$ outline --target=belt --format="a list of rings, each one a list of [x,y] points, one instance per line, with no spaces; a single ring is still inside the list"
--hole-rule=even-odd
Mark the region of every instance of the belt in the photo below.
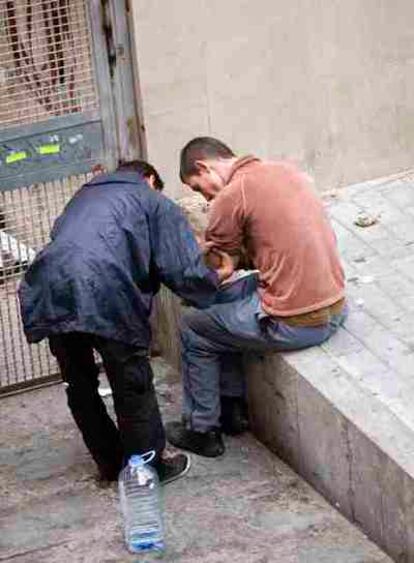
[[[345,306],[345,298],[343,298],[331,305],[315,311],[288,317],[278,317],[282,322],[290,326],[307,327],[315,327],[324,325],[328,323],[332,316],[340,314],[343,310]]]

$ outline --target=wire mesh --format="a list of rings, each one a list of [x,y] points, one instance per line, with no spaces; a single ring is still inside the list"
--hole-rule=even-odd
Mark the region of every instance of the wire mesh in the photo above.
[[[54,221],[61,212],[65,205],[81,185],[90,179],[85,175],[79,175],[62,180],[10,191],[0,192],[0,389],[45,377],[58,372],[58,368],[53,357],[51,356],[46,342],[30,346],[26,343],[20,318],[17,290],[22,274],[34,256],[49,240],[49,234]]]
[[[27,126],[66,114],[87,112],[99,108],[93,62],[87,0],[0,0],[0,126],[2,130],[17,126]],[[15,386],[25,386],[57,373],[58,368],[46,342],[30,346],[26,343],[21,322],[17,292],[18,285],[23,273],[36,254],[48,241],[53,222],[76,191],[89,177],[84,174],[52,182],[38,184],[13,190],[0,191],[0,394]]]
[[[90,33],[88,22],[86,0],[0,0],[0,127],[5,128],[19,125],[30,124],[70,113],[84,112],[98,108],[98,98],[92,60]]]

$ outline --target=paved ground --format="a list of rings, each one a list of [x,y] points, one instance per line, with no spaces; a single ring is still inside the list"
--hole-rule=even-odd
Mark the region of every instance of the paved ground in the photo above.
[[[336,232],[347,275],[347,292],[350,297],[352,310],[344,329],[323,347],[356,381],[381,399],[400,420],[414,430],[414,411],[412,407],[414,389],[414,177],[407,176],[399,179],[369,182],[347,188],[332,202],[329,209]],[[361,215],[376,222],[367,228],[355,224]]]
[[[168,550],[163,560],[193,563],[258,562],[297,563],[384,563],[390,560],[278,459],[269,453],[250,436],[227,441],[227,454],[219,460],[206,460],[194,457],[193,469],[187,478],[165,488],[165,504]],[[116,488],[102,491],[96,487],[92,478],[94,467],[67,412],[62,385],[2,399],[2,424],[0,428],[0,449],[2,465],[0,471],[0,561],[33,562],[100,562],[133,561],[123,547],[117,503]],[[167,419],[177,415],[179,387],[176,375],[161,361],[156,361],[157,385]]]

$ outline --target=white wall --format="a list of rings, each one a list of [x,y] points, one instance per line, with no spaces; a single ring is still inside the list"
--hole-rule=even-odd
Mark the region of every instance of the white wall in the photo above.
[[[288,156],[298,160],[314,175],[321,189],[392,173],[413,166],[414,157],[414,1],[408,0],[131,0],[144,121],[149,157],[160,170],[167,181],[169,192],[177,196],[181,189],[177,174],[179,150],[184,143],[197,134],[210,134],[221,138],[241,153],[252,152],[268,157]]]

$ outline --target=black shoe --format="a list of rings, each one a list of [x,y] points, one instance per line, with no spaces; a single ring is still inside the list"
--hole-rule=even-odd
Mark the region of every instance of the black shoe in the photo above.
[[[99,466],[98,470],[98,474],[95,478],[96,485],[100,488],[104,489],[109,487],[118,480],[118,477],[122,467],[111,469],[107,467],[104,468]]]
[[[178,479],[186,475],[190,469],[191,465],[191,459],[188,454],[180,453],[172,456],[164,458],[155,466],[161,483],[165,485]]]
[[[114,451],[112,456],[111,461],[106,462],[102,460],[98,464],[98,475],[96,480],[104,485],[106,482],[110,483],[118,480],[119,474],[125,465],[126,461],[124,458],[124,454],[121,446],[119,446],[114,448]]]
[[[239,435],[247,431],[249,428],[247,413],[247,405],[243,398],[222,396],[221,399],[221,412],[220,423],[222,432],[228,435]]]
[[[223,454],[225,450],[221,435],[218,430],[213,430],[203,433],[187,429],[183,423],[177,421],[166,424],[166,434],[169,442],[176,447],[193,452],[194,453],[206,457],[217,457]]]

